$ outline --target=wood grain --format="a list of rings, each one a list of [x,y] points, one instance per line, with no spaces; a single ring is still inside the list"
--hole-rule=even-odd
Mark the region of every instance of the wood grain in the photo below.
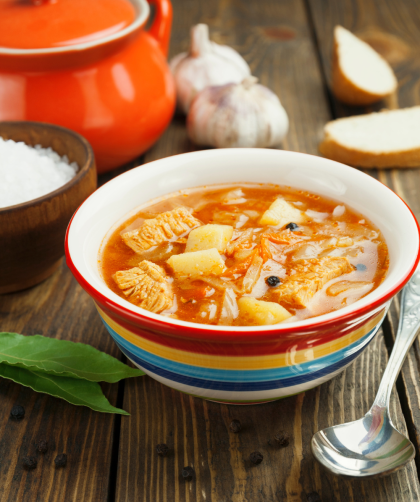
[[[202,501],[227,502],[316,501],[316,493],[323,502],[407,502],[419,499],[419,483],[414,462],[390,477],[362,482],[346,481],[327,474],[314,461],[309,448],[311,435],[320,428],[362,416],[370,406],[387,360],[384,337],[381,331],[360,358],[348,369],[330,382],[304,394],[266,405],[236,407],[207,402],[178,393],[147,377],[129,380],[119,388],[124,397],[123,406],[132,416],[117,418],[69,405],[63,401],[38,394],[5,380],[0,380],[0,500],[9,502],[24,501],[99,501],[187,502]],[[397,7],[389,0],[381,3],[319,0],[312,2],[307,10],[302,0],[261,0],[255,3],[236,0],[173,0],[175,17],[171,55],[186,49],[189,27],[199,21],[208,23],[214,40],[231,45],[244,55],[256,76],[279,95],[289,115],[291,128],[283,147],[287,149],[316,154],[324,123],[332,118],[325,82],[328,47],[328,26],[335,25],[338,11],[343,25],[352,29],[353,24],[383,47],[396,67],[401,83],[398,96],[387,106],[408,106],[417,102],[418,96],[418,13],[413,11],[415,3],[406,0]],[[0,329],[86,342],[117,357],[118,351],[101,324],[92,302],[74,280],[63,262],[58,272],[37,287],[15,294],[0,296]],[[411,438],[418,442],[420,400],[418,366],[420,350],[417,343],[403,370],[404,411],[416,430],[410,430]],[[145,157],[145,162],[196,149],[187,138],[183,117],[177,117],[159,142]],[[370,172],[396,190],[420,214],[417,190],[419,179],[418,170]],[[38,469],[29,472],[22,469],[22,457],[35,452],[34,442],[46,438],[50,443],[50,452],[39,456]],[[292,435],[291,445],[283,449],[272,448],[266,442],[280,428]],[[406,427],[397,395],[393,395],[391,414],[398,428],[404,432]],[[8,417],[13,404],[23,404],[27,410],[23,422],[11,422]],[[56,470],[52,463],[55,455],[63,451],[70,455],[66,469]],[[165,441],[172,449],[167,459],[156,456],[155,445]],[[192,465],[197,473],[191,482],[182,481],[181,472],[184,465]],[[252,467],[247,459],[254,449],[265,455],[262,464]],[[103,389],[112,404],[116,405],[118,385],[109,385]],[[241,420],[244,429],[238,434],[231,433],[227,427],[233,418]],[[101,183],[143,161],[139,160],[101,178]],[[347,111],[334,104],[333,114],[362,113],[364,109]],[[313,36],[315,32],[322,56],[321,67]],[[119,440],[119,456],[112,458],[113,450],[117,451]]]
[[[255,76],[278,95],[289,116],[290,124],[290,131],[283,144],[284,149],[316,154],[323,124],[331,118],[315,48],[312,41],[303,4],[301,2],[266,0],[262,2],[242,2],[238,0],[220,0],[211,2],[188,0],[174,0],[174,25],[171,43],[171,55],[187,50],[190,25],[201,22],[208,23],[210,30],[210,36],[215,42],[229,45],[238,51],[246,60]],[[160,140],[145,156],[145,162],[198,149],[188,140],[184,117],[178,115],[174,121]]]
[[[181,394],[162,385],[147,377],[126,381],[125,406],[133,417],[122,424],[117,492],[117,501],[168,502],[198,501],[243,502],[305,501],[310,493],[317,492],[322,501],[409,501],[418,499],[420,492],[414,463],[389,477],[376,480],[345,481],[323,472],[310,453],[310,438],[320,428],[362,417],[371,405],[387,360],[387,354],[382,335],[380,333],[358,360],[344,373],[318,388],[294,397],[259,406],[226,406]],[[277,430],[284,430],[291,435],[290,445],[284,449],[270,446],[267,442]],[[400,431],[407,431],[398,401],[394,394],[390,413]],[[181,469],[187,465],[193,466],[196,475],[192,482],[185,482],[181,477]],[[167,443],[171,450],[167,458],[157,457],[155,446],[162,442]],[[265,458],[259,466],[252,466],[248,459],[251,451],[260,451]],[[243,429],[238,435],[228,431],[231,419],[240,419]]]
[[[338,377],[318,388],[301,395],[266,405],[237,407],[208,402],[178,393],[147,377],[126,382],[123,406],[132,413],[132,419],[122,422],[119,456],[116,497],[117,501],[168,502],[191,502],[206,501],[223,502],[296,501],[316,500],[317,493],[322,501],[403,501],[418,500],[420,493],[415,463],[411,462],[408,468],[384,479],[360,482],[344,481],[325,473],[314,460],[310,451],[310,438],[318,429],[362,416],[369,409],[387,359],[383,335],[379,333],[375,340],[356,363]],[[324,123],[332,118],[323,78],[303,3],[290,1],[243,2],[232,0],[221,0],[212,2],[179,0],[174,3],[175,20],[172,55],[187,48],[186,35],[191,25],[198,22],[208,22],[213,40],[233,46],[245,57],[255,75],[278,94],[289,115],[291,128],[283,147],[287,149],[315,154]],[[187,138],[183,117],[177,117],[160,141],[145,157],[145,162],[196,149]],[[287,430],[293,438],[289,447],[281,449],[268,446],[267,441],[279,429]],[[401,430],[406,430],[398,399],[393,396],[392,414]],[[180,472],[185,465],[193,465],[196,475],[192,482],[184,482]],[[171,447],[171,454],[166,458],[157,457],[155,446],[163,441]],[[263,464],[251,466],[248,455],[258,449],[264,456]],[[236,418],[244,425],[240,434],[233,434],[228,428],[230,421]]]
[[[351,107],[343,105],[332,97],[334,117],[346,116],[375,111],[385,108],[403,108],[420,104],[419,90],[420,86],[420,32],[418,25],[420,18],[418,3],[414,0],[395,1],[391,0],[370,1],[358,0],[343,0],[339,2],[332,0],[306,0],[310,17],[313,23],[315,35],[325,79],[329,83],[331,71],[331,60],[334,26],[340,24],[370,44],[389,61],[395,72],[398,80],[398,90],[396,95],[368,107]]]
[[[330,56],[333,26],[340,24],[349,29],[369,43],[388,60],[393,67],[399,82],[398,90],[395,96],[390,100],[380,102],[373,107],[356,109],[342,105],[334,100],[336,116],[345,116],[355,113],[362,113],[386,107],[391,108],[412,106],[420,104],[419,84],[420,80],[420,34],[417,23],[420,17],[417,2],[408,0],[403,2],[381,1],[382,2],[347,0],[338,3],[331,0],[314,1],[309,0],[308,4],[312,18],[326,80],[330,71]],[[420,468],[420,342],[416,340],[402,369],[400,393],[404,410],[410,429],[410,437],[415,445],[417,452],[416,464]],[[418,219],[420,219],[420,202],[418,194],[420,183],[420,171],[416,169],[399,170],[395,169],[390,171],[366,170],[394,191],[407,202]],[[395,337],[398,323],[399,307],[399,299],[396,297],[388,314],[387,340],[391,347]]]
[[[97,413],[86,408],[73,406],[59,399],[36,393],[29,389],[0,378],[0,502],[18,502],[107,501],[115,419],[113,415]],[[0,330],[16,332],[28,335],[37,334],[89,344],[119,358],[119,353],[102,324],[92,301],[76,282],[63,261],[55,274],[38,286],[18,293],[0,296]],[[46,455],[38,454],[38,467],[32,471],[24,471],[22,464],[23,457],[36,454],[35,443],[42,438],[49,442],[49,451]],[[26,414],[22,421],[14,422],[8,418],[14,404],[25,406]],[[116,404],[118,384],[110,385],[103,385],[104,392],[112,404]],[[63,469],[55,469],[54,458],[58,453],[68,453],[68,465]]]
[[[411,439],[416,449],[416,456],[415,460],[418,471],[420,468],[420,461],[419,457],[420,445],[420,353],[420,345],[418,337],[414,343],[403,365],[398,382],[398,389]],[[387,342],[391,347],[394,342],[398,327],[398,322],[400,310],[400,295],[394,299],[388,314],[388,333]]]

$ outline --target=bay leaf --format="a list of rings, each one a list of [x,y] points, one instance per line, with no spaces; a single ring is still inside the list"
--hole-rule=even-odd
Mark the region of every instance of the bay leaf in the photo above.
[[[56,375],[88,380],[92,382],[104,381],[110,383],[115,383],[122,379],[132,377],[144,375],[141,370],[132,368],[117,359],[86,344],[51,338],[40,335],[26,336],[15,333],[0,332],[0,363],[12,364],[22,368],[29,368],[33,370],[45,372]]]
[[[41,393],[45,393],[55,397],[63,399],[74,405],[81,406],[86,406],[98,412],[113,413],[125,415],[130,415],[123,410],[112,406],[104,395],[100,386],[98,383],[85,380],[49,374],[43,372],[39,372],[26,368],[17,367],[6,363],[0,363],[0,377],[3,377]]]

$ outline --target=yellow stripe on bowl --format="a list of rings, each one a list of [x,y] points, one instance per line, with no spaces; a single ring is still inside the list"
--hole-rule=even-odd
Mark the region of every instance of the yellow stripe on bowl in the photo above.
[[[364,336],[378,324],[383,316],[384,310],[361,327],[346,335],[336,340],[310,348],[294,351],[293,350],[283,354],[250,356],[234,356],[212,355],[183,351],[153,342],[131,332],[114,321],[108,316],[96,305],[99,314],[112,329],[129,342],[145,351],[163,358],[188,365],[219,369],[245,370],[279,368],[308,362],[326,356],[350,345]]]

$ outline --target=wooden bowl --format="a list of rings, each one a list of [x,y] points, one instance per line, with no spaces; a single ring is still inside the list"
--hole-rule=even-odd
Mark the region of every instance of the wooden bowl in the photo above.
[[[74,212],[85,199],[96,189],[97,181],[94,156],[91,146],[82,136],[70,130],[50,124],[35,122],[0,122],[0,138],[22,141],[31,146],[39,144],[45,148],[50,147],[61,156],[66,155],[70,162],[76,161],[80,168],[74,178],[60,188],[43,196],[24,203],[0,209],[0,294],[9,293],[30,287],[42,281],[52,274],[59,267],[64,251],[64,239],[67,226]]]

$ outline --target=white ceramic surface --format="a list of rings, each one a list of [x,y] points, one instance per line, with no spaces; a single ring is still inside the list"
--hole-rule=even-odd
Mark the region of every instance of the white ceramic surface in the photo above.
[[[74,265],[86,280],[101,293],[114,302],[132,311],[154,319],[163,318],[130,304],[108,289],[100,275],[98,268],[98,254],[102,241],[112,227],[118,225],[151,199],[161,197],[181,189],[213,184],[250,182],[279,184],[305,190],[343,202],[370,219],[382,232],[389,248],[390,262],[388,275],[380,286],[365,297],[351,305],[334,312],[295,323],[294,326],[312,325],[343,316],[379,300],[394,289],[409,273],[417,257],[419,246],[419,240],[416,220],[404,202],[394,193],[380,182],[356,169],[319,157],[298,153],[266,149],[224,149],[202,151],[165,158],[131,170],[114,179],[100,188],[83,203],[72,221],[68,236],[69,250]],[[205,326],[210,330],[257,331],[280,330],[282,325],[257,327],[233,327]],[[181,326],[193,324],[168,318],[166,322]],[[290,328],[291,324],[285,324],[284,329]]]

